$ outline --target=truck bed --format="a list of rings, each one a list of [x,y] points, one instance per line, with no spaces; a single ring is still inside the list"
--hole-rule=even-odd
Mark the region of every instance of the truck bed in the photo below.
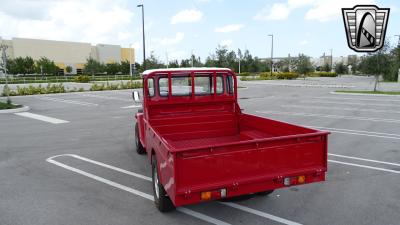
[[[227,145],[233,145],[241,143],[245,143],[251,141],[264,141],[277,139],[288,138],[300,135],[314,134],[318,132],[318,131],[311,129],[293,125],[282,122],[259,117],[247,114],[243,114],[238,118],[229,118],[229,116],[223,116],[221,120],[216,119],[212,122],[208,122],[205,124],[201,120],[195,123],[185,124],[183,125],[188,129],[178,129],[182,124],[175,124],[170,126],[175,128],[170,130],[174,130],[173,133],[164,134],[161,132],[163,139],[176,151],[184,151],[198,148],[222,146]],[[203,131],[202,127],[207,127],[208,131]]]

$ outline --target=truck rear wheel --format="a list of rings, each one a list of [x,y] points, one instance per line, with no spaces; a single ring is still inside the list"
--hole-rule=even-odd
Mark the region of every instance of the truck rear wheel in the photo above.
[[[152,161],[152,174],[153,190],[154,200],[155,204],[159,211],[164,212],[172,211],[175,207],[172,202],[170,198],[168,196],[162,184],[160,183],[157,164],[157,159],[156,161],[155,156],[152,157],[154,157]]]
[[[136,150],[138,154],[145,154],[146,152],[145,148],[143,146],[140,141],[139,134],[138,124],[136,122],[135,127],[135,140]]]

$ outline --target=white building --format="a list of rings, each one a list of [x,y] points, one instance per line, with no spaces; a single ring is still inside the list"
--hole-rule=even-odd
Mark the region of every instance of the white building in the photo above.
[[[92,58],[102,63],[119,63],[122,61],[130,61],[133,65],[135,62],[135,51],[131,48],[122,48],[118,45],[98,44],[94,46],[89,43],[43,40],[37,39],[13,38],[10,40],[5,40],[0,37],[0,44],[8,45],[7,53],[8,57],[13,58],[30,56],[35,60],[45,57],[55,62],[55,63],[60,69],[63,74],[67,66],[71,66],[73,69],[72,73],[76,73],[80,74],[88,58]]]

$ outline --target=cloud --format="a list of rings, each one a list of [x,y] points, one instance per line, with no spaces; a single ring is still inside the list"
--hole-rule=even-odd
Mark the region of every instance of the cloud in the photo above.
[[[37,0],[33,1],[27,0],[3,0],[0,10],[0,32],[3,36],[10,37],[21,37],[73,41],[79,41],[93,43],[113,43],[117,44],[134,36],[134,32],[131,31],[134,19],[132,10],[127,9],[128,0],[115,0],[111,7],[108,0],[95,0],[79,1],[75,0],[65,1],[51,1]],[[36,8],[39,11],[35,12]]]
[[[306,9],[305,19],[310,20],[316,20],[320,22],[323,22],[341,18],[341,8],[346,7],[352,7],[358,4],[375,4],[375,0],[366,0],[362,1],[358,0],[337,0],[333,1],[329,0],[288,0],[283,3],[276,3],[271,6],[268,5],[258,12],[254,17],[255,20],[265,21],[272,20],[284,20],[288,18],[293,11],[297,9],[302,8],[308,7],[307,11]]]
[[[228,47],[234,42],[230,39],[226,39],[228,40],[222,40],[220,43],[220,45],[226,47]]]
[[[157,44],[164,45],[172,45],[180,43],[183,39],[184,37],[184,33],[180,32],[177,32],[175,36],[176,37],[170,38],[153,38],[152,41],[153,42]]]
[[[299,45],[303,46],[308,44],[309,42],[307,40],[303,40],[299,42]]]
[[[271,8],[267,7],[262,9],[262,10],[253,17],[255,18],[253,19],[262,21],[269,20],[282,20],[287,19],[290,13],[290,9],[289,8],[286,4],[276,3],[277,4],[273,4]]]
[[[183,10],[175,14],[171,19],[171,24],[186,23],[191,23],[200,21],[203,15],[204,14],[200,11],[196,10]]]
[[[240,24],[231,24],[229,25],[228,25],[220,27],[215,28],[214,32],[226,33],[231,32],[238,31],[244,27],[244,25]]]
[[[361,2],[358,0],[337,0],[335,1],[317,1],[312,5],[311,9],[308,10],[305,16],[306,20],[316,20],[320,22],[324,22],[333,20],[339,18],[341,18],[341,8],[346,8],[344,7],[350,8],[355,6],[356,5],[361,3],[366,5],[371,4],[375,4],[375,0],[365,0]]]

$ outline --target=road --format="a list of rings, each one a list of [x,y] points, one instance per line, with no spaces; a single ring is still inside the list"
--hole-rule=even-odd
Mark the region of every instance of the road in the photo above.
[[[267,81],[240,82],[239,96],[241,106],[245,112],[297,124],[331,131],[329,138],[329,169],[326,182],[275,190],[270,196],[257,196],[238,202],[211,202],[180,208],[176,211],[164,214],[158,212],[151,201],[152,187],[149,181],[151,168],[144,156],[136,155],[134,144],[134,117],[137,107],[131,100],[130,90],[76,93],[34,96],[14,97],[13,102],[31,106],[29,113],[17,114],[0,114],[0,225],[37,224],[49,225],[66,224],[211,224],[376,224],[399,224],[400,217],[400,97],[390,96],[355,96],[330,94],[338,88],[325,84],[344,83],[333,79],[327,83],[316,81],[314,86],[300,85],[296,82],[282,81],[278,86]],[[345,82],[350,86],[358,86],[358,80]]]

